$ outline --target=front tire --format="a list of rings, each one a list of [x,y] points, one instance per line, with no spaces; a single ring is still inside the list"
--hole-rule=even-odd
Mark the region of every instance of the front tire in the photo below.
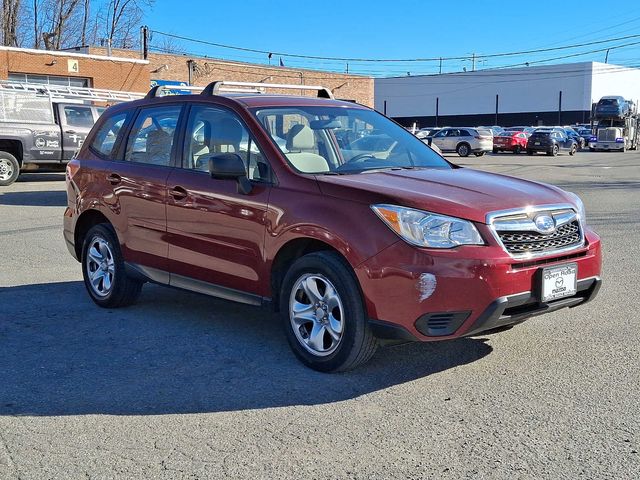
[[[285,275],[280,295],[280,301],[282,321],[289,344],[297,358],[308,367],[321,372],[333,372],[350,370],[368,361],[377,349],[377,341],[368,326],[366,313],[362,296],[356,279],[349,265],[336,253],[324,251],[311,253],[296,260]]]
[[[577,150],[577,149],[576,145],[573,145],[570,150],[569,153],[570,156],[572,156],[576,154]]]
[[[15,156],[7,152],[0,151],[0,186],[6,186],[10,185],[16,181],[19,175],[20,171],[20,166]]]
[[[483,151],[481,152],[477,152],[473,154],[477,157],[481,157],[484,156],[485,152]]]
[[[522,150],[520,145],[516,145],[516,147],[514,149],[513,153],[516,154],[520,154]]]
[[[85,238],[82,250],[82,269],[85,286],[92,300],[98,305],[104,308],[115,308],[134,304],[140,295],[143,283],[126,275],[124,261],[116,234],[108,224],[98,224],[90,229]]]

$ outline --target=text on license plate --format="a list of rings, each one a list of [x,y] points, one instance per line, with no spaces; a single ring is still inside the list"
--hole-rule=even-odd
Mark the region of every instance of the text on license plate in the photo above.
[[[573,295],[577,292],[577,263],[571,263],[542,269],[542,302],[547,302]]]

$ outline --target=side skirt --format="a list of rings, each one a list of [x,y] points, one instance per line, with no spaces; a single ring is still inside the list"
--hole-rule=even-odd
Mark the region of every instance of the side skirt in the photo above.
[[[237,302],[257,306],[262,306],[270,303],[270,299],[253,294],[229,288],[183,276],[174,274],[161,270],[126,262],[125,264],[127,275],[142,280],[190,291]]]

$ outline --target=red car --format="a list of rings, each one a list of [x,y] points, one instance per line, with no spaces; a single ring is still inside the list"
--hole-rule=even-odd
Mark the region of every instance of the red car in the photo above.
[[[64,215],[64,237],[72,255],[81,263],[85,286],[94,303],[108,309],[133,304],[147,281],[256,305],[269,304],[281,313],[282,324],[294,353],[304,364],[321,371],[347,370],[371,358],[380,339],[434,341],[481,334],[507,328],[533,316],[587,303],[600,287],[601,249],[599,237],[588,227],[580,198],[557,187],[459,167],[448,162],[403,128],[368,107],[332,99],[329,90],[319,88],[319,98],[247,93],[248,84],[235,83],[246,93],[224,93],[230,82],[214,82],[198,95],[157,96],[156,88],[144,99],[111,107],[101,116],[67,170],[68,206]],[[356,140],[370,134],[389,136],[391,147],[382,151],[370,149]],[[280,89],[314,88],[291,84]]]
[[[518,154],[526,150],[528,138],[527,134],[521,131],[504,131],[495,136],[493,140],[493,153],[496,153],[504,151],[509,151]]]

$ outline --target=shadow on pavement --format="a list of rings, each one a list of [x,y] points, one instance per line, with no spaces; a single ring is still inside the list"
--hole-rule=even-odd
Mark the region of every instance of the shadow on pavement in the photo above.
[[[0,192],[0,205],[19,206],[38,206],[59,207],[67,205],[67,196],[66,191],[39,191],[17,192]]]
[[[65,179],[64,168],[61,167],[57,169],[52,169],[48,170],[42,169],[37,172],[22,172],[19,177],[17,181],[22,183],[35,182],[62,181],[66,180]]]
[[[382,348],[368,364],[352,372],[331,375],[314,372],[301,365],[290,351],[277,319],[267,310],[147,284],[137,305],[124,309],[102,310],[90,301],[82,282],[69,282],[0,288],[0,415],[38,415],[47,416],[84,414],[147,415],[229,411],[338,402],[476,361],[493,351],[482,339],[463,339],[449,342],[421,343]]]

